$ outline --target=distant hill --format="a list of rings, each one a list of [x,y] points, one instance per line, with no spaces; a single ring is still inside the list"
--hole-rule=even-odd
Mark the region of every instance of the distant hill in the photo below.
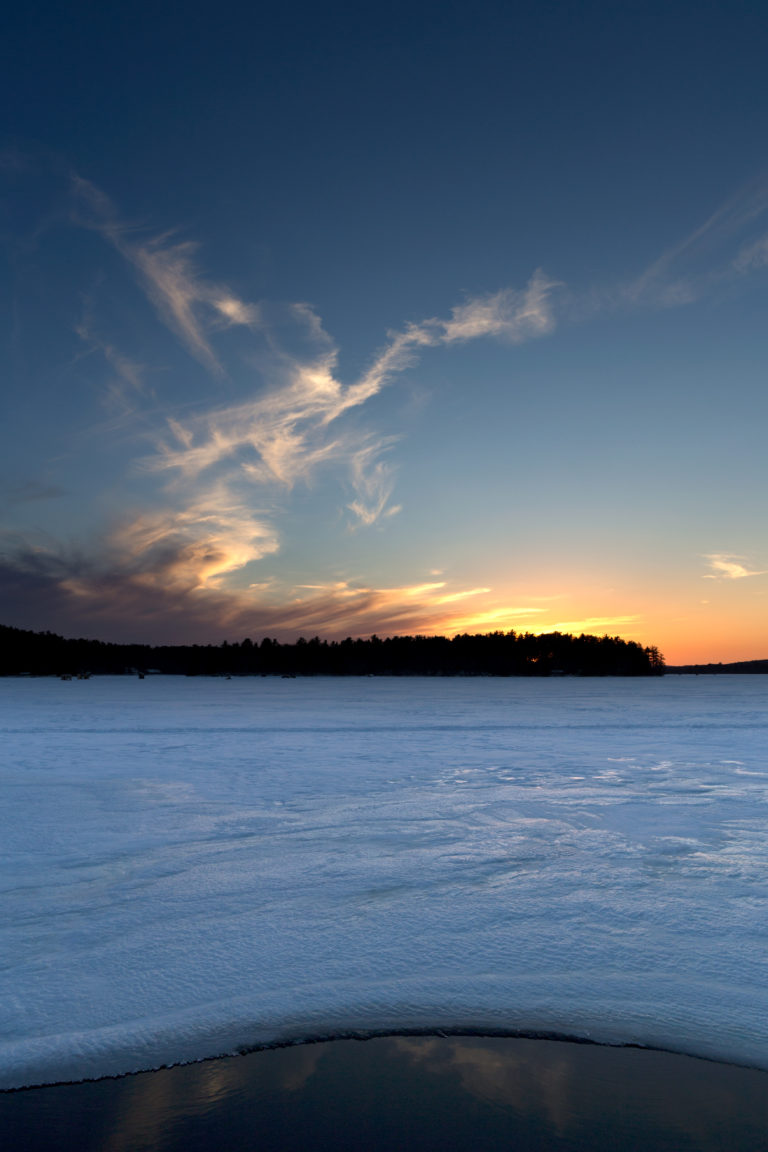
[[[768,659],[756,660],[727,663],[719,663],[697,664],[674,666],[666,666],[665,672],[672,674],[768,674]]]
[[[0,675],[32,675],[145,674],[149,672],[192,675],[347,675],[546,676],[567,675],[590,676],[643,676],[664,674],[664,659],[657,649],[616,637],[554,633],[539,635],[496,632],[481,635],[372,637],[368,639],[322,640],[316,637],[287,645],[266,637],[257,643],[246,637],[241,643],[223,642],[220,646],[198,645],[159,646],[114,644],[84,639],[66,639],[50,632],[38,633],[0,625]]]

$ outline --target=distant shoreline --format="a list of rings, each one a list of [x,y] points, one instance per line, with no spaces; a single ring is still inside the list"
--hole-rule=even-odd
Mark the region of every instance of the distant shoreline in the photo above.
[[[707,675],[730,674],[768,674],[768,659],[723,663],[692,664],[682,665],[666,665],[665,674],[679,675],[684,674]]]

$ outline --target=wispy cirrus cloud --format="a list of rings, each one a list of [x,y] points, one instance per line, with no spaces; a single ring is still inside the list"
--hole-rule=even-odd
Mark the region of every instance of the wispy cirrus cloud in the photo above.
[[[107,393],[111,401],[123,408],[132,408],[137,395],[147,395],[149,391],[145,383],[143,366],[122,353],[113,343],[100,337],[94,328],[90,316],[86,313],[76,328],[76,333],[87,347],[88,352],[101,354],[114,373],[107,386]]]
[[[425,348],[490,336],[517,342],[545,334],[555,326],[549,295],[556,285],[538,272],[523,292],[506,291],[465,302],[446,320],[431,319],[390,334],[387,343],[360,379],[346,386],[337,378],[338,352],[314,311],[305,304],[291,308],[294,324],[303,328],[304,359],[271,348],[266,373],[269,385],[252,399],[169,424],[171,438],[161,442],[155,455],[145,459],[142,466],[153,471],[176,471],[186,482],[222,465],[257,484],[277,484],[289,488],[300,480],[307,481],[319,466],[334,461],[345,461],[355,497],[347,505],[358,523],[368,526],[400,509],[391,503],[395,473],[384,457],[396,439],[343,428],[342,417],[375,396]]]
[[[211,332],[234,325],[257,326],[260,319],[259,306],[241,300],[229,289],[213,283],[202,274],[195,261],[198,245],[190,241],[177,241],[172,233],[142,238],[137,228],[122,221],[114,205],[104,193],[82,177],[73,175],[72,187],[78,211],[77,221],[82,225],[96,230],[135,268],[146,292],[161,318],[201,363],[218,376],[223,370],[210,341]]]
[[[717,579],[736,580],[768,574],[768,570],[753,569],[749,567],[745,557],[729,553],[713,553],[705,554],[704,558],[712,570],[702,576],[707,579]]]
[[[351,462],[351,480],[357,498],[347,505],[359,524],[371,525],[381,518],[394,516],[401,510],[401,506],[389,503],[394,487],[394,473],[390,464],[381,458],[381,454],[390,447],[392,441],[380,439],[370,444],[366,444],[356,451]]]
[[[132,266],[161,319],[193,355],[217,377],[225,372],[211,340],[223,328],[241,324],[260,333],[266,344],[258,359],[263,383],[251,398],[183,419],[171,416],[168,421],[169,437],[159,439],[156,453],[141,463],[146,471],[176,473],[181,480],[170,491],[215,470],[220,485],[281,486],[290,490],[298,481],[308,482],[318,467],[334,462],[345,464],[355,497],[345,505],[357,524],[368,526],[400,509],[391,503],[395,472],[384,458],[397,438],[344,428],[342,418],[374,397],[427,348],[489,337],[517,343],[546,334],[555,327],[551,296],[558,284],[537,271],[523,291],[510,289],[469,299],[454,308],[447,319],[431,318],[392,332],[366,372],[357,380],[345,386],[337,377],[339,352],[313,309],[303,302],[277,309],[243,301],[227,287],[207,280],[196,263],[197,246],[167,234],[150,238],[122,220],[110,199],[89,182],[75,175],[72,182],[81,223],[99,232]],[[105,340],[97,341],[89,327],[83,327],[80,335],[98,346],[124,382],[138,386],[138,369]],[[275,313],[283,330],[287,325],[297,334],[302,353],[289,351],[278,342]]]
[[[559,285],[537,271],[524,291],[505,290],[492,295],[471,299],[453,309],[449,319],[431,319],[407,325],[402,331],[389,332],[388,341],[359,380],[345,387],[335,376],[339,354],[315,312],[306,304],[292,307],[294,319],[316,343],[315,355],[303,361],[283,354],[274,357],[269,371],[279,384],[251,402],[212,412],[208,418],[211,433],[205,446],[192,452],[165,452],[164,465],[193,471],[207,467],[234,444],[251,442],[269,457],[273,440],[281,445],[303,442],[297,432],[306,421],[324,428],[375,396],[426,349],[490,336],[516,343],[544,335],[556,327],[550,293]],[[285,469],[269,467],[276,476],[286,477]],[[285,453],[281,450],[276,455],[281,461]]]
[[[159,317],[197,360],[219,378],[226,374],[214,342],[230,327],[244,327],[259,337],[258,379],[249,398],[189,415],[170,415],[153,453],[140,461],[142,470],[162,476],[168,509],[158,515],[156,529],[172,548],[183,538],[184,572],[197,571],[200,585],[219,584],[261,555],[267,537],[272,551],[279,549],[279,515],[269,504],[274,491],[290,492],[297,483],[310,484],[319,469],[331,466],[345,468],[352,496],[344,503],[354,526],[370,527],[401,510],[394,497],[396,471],[390,457],[398,438],[354,426],[344,417],[368,403],[430,349],[486,338],[518,343],[544,336],[555,328],[554,292],[561,285],[538,270],[525,287],[472,297],[455,306],[446,317],[428,317],[391,331],[365,371],[348,384],[338,377],[339,351],[316,312],[306,303],[276,307],[242,300],[232,289],[207,277],[198,265],[198,247],[169,233],[153,237],[121,220],[113,204],[93,185],[77,177],[72,181],[83,223],[99,232],[134,269]],[[768,264],[768,182],[759,180],[720,207],[706,221],[601,305],[670,307],[692,302],[721,283],[752,273]],[[114,369],[120,387],[139,389],[141,368],[85,329],[80,334],[99,348]],[[710,578],[734,579],[762,574],[733,557],[712,554]],[[577,622],[593,628],[633,622],[623,618]],[[489,626],[508,617],[493,609],[483,617]],[[263,507],[256,523],[250,510],[255,500]],[[572,621],[552,626],[570,628]],[[179,570],[168,568],[165,579]]]
[[[694,302],[721,285],[735,281],[768,265],[768,178],[763,177],[754,181],[730,198],[679,243],[670,247],[638,276],[619,290],[617,299],[633,306],[676,307]]]
[[[348,392],[352,403],[361,403],[375,394],[397,374],[414,363],[420,351],[429,347],[461,343],[488,336],[512,343],[521,343],[550,333],[556,325],[552,299],[553,290],[562,286],[561,282],[548,278],[541,270],[537,270],[524,290],[504,289],[498,292],[472,298],[453,308],[448,319],[433,318],[410,324],[400,331],[390,332],[387,342],[365,374]]]
[[[29,569],[70,605],[88,606],[105,618],[118,603],[122,612],[147,613],[155,619],[167,609],[174,620],[182,603],[192,620],[247,620],[256,611],[265,623],[284,629],[347,627],[354,631],[441,626],[466,598],[488,590],[445,590],[442,584],[393,589],[339,587],[292,592],[283,606],[272,599],[268,583],[243,591],[241,572],[247,566],[277,552],[281,545],[281,516],[287,497],[298,484],[312,484],[318,470],[333,466],[345,474],[339,493],[354,526],[369,527],[395,515],[401,508],[394,500],[396,471],[390,459],[398,434],[378,432],[351,417],[429,350],[489,338],[514,344],[546,335],[556,326],[552,295],[559,284],[538,270],[526,286],[467,298],[443,317],[429,317],[390,332],[364,372],[347,383],[339,375],[339,349],[307,302],[281,305],[249,302],[202,270],[198,245],[171,232],[157,234],[124,220],[111,200],[89,181],[73,176],[74,223],[100,235],[133,272],[155,314],[189,354],[231,395],[232,380],[222,346],[227,330],[237,327],[250,333],[253,350],[237,362],[239,400],[227,403],[193,402],[171,410],[157,402],[153,408],[153,450],[135,461],[135,476],[143,491],[157,477],[147,510],[126,517],[98,540],[98,558],[81,554],[70,564],[66,552],[31,544],[10,550],[7,569]],[[127,407],[147,395],[144,366],[123,353],[87,308],[76,331],[90,352],[102,355],[114,374],[109,391]],[[248,394],[242,396],[244,370],[253,378]],[[165,408],[165,426],[158,431],[157,418]]]

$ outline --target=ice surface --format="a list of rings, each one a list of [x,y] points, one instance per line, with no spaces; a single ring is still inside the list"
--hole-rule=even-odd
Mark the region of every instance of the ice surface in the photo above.
[[[727,676],[616,680],[372,679],[179,679],[1,680],[0,935],[0,1088],[110,1074],[226,1052],[247,1045],[347,1030],[415,1027],[544,1030],[654,1045],[768,1068],[768,849],[767,678]]]

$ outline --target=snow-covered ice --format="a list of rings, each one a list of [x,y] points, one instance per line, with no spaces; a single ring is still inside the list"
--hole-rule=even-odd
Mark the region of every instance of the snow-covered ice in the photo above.
[[[227,1052],[243,1046],[354,1029],[452,1028],[541,1030],[653,1045],[768,1068],[768,679],[728,676],[632,680],[420,679],[197,679],[0,680],[1,783],[0,846],[0,1088],[110,1074]]]

